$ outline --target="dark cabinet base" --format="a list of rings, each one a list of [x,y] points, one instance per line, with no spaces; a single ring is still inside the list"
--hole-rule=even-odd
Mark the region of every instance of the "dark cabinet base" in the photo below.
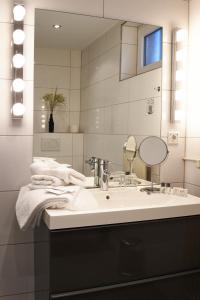
[[[36,291],[45,291],[45,298],[41,297],[41,293],[36,293],[35,300],[63,299],[74,300],[132,300],[200,300],[200,216],[122,224],[116,224],[112,225],[49,231],[46,227],[42,229],[43,239],[38,238],[38,230],[35,234],[36,238],[35,249]]]
[[[105,290],[101,290],[92,292],[88,292],[77,295],[52,295],[51,299],[70,300],[135,300],[133,299],[140,300],[200,300],[200,272],[195,274],[185,275],[171,278],[159,279],[152,282],[136,284],[131,285],[112,288]]]

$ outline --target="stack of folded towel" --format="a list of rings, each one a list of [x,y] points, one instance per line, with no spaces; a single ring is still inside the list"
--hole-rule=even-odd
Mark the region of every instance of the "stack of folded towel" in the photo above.
[[[42,161],[37,161],[32,163],[30,167],[32,176],[31,177],[31,183],[29,186],[30,189],[45,188],[51,186],[63,186],[71,184],[82,186],[83,186],[85,180],[85,176],[82,174],[68,167],[67,168],[65,164],[60,164],[57,162],[52,160]]]
[[[85,179],[84,175],[64,165],[52,160],[38,160],[33,162],[30,167],[32,176],[31,177],[31,184],[21,188],[16,205],[16,215],[20,228],[24,230],[31,228],[33,228],[40,223],[43,211],[48,208],[57,209],[66,208],[72,210],[82,210],[95,209],[97,206],[96,200],[88,190],[83,189]]]

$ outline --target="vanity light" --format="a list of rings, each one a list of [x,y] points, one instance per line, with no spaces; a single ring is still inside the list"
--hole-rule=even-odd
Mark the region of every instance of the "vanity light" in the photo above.
[[[17,21],[22,21],[24,19],[26,11],[25,10],[24,6],[23,6],[19,4],[15,6],[13,10],[14,20]]]
[[[184,70],[177,70],[176,73],[176,81],[183,81],[185,79],[185,75],[183,71]]]
[[[42,114],[41,117],[41,128],[44,129],[46,128],[46,118],[45,114]]]
[[[57,30],[61,28],[62,26],[59,24],[55,24],[54,23],[53,28]]]
[[[13,33],[13,38],[14,44],[19,45],[23,44],[23,43],[25,39],[25,35],[24,31],[20,29],[16,29]]]
[[[20,54],[15,54],[13,57],[13,64],[14,68],[21,68],[23,67],[25,63],[25,59],[24,55]]]
[[[182,42],[186,41],[186,30],[182,29],[177,29],[176,32],[176,42]]]
[[[184,112],[181,110],[175,110],[175,121],[182,121],[184,118]]]
[[[175,93],[175,99],[176,101],[180,101],[184,99],[185,99],[185,94],[184,90],[176,90]]]
[[[20,78],[16,78],[15,80],[14,78],[13,85],[13,91],[17,93],[22,92],[24,90],[25,86],[24,80]]]
[[[12,108],[12,112],[13,116],[18,117],[22,117],[24,115],[25,111],[25,107],[23,103],[15,103]]]
[[[23,69],[25,62],[25,58],[23,54],[23,44],[25,39],[24,24],[23,22],[25,15],[26,12],[24,7],[23,4],[16,4],[13,9],[13,17],[14,21],[13,26],[13,55],[12,62],[13,72],[12,93],[13,103],[11,111],[12,115],[13,118],[17,119],[21,119],[23,116],[25,112],[25,107],[23,103],[23,92],[25,87],[25,83],[23,79]]]
[[[186,53],[185,49],[181,49],[181,50],[176,51],[176,61],[178,62],[183,61],[186,57]]]
[[[186,41],[187,35],[186,30],[182,29],[176,29],[173,31],[172,54],[172,71],[171,104],[171,108],[170,119],[171,123],[178,122],[184,120],[185,115],[184,108],[185,110],[186,90],[186,66],[187,54]]]

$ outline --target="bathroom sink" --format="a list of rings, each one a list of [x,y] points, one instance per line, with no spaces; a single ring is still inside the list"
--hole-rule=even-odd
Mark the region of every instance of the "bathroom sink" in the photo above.
[[[113,188],[108,191],[94,190],[91,191],[95,198],[98,204],[98,209],[122,209],[132,209],[151,208],[156,207],[173,206],[179,204],[183,205],[188,203],[188,197],[182,197],[157,193],[148,194],[145,192],[141,192],[140,189],[129,187],[121,188]],[[196,199],[198,203],[200,200],[199,198]]]
[[[141,192],[138,187],[123,187],[121,188],[113,188],[108,191],[102,191],[99,189],[92,189],[90,190],[96,200],[97,204],[94,209],[71,211],[67,209],[47,209],[44,214],[44,221],[49,229],[54,229],[82,227],[88,226],[112,224],[119,223],[134,222],[150,220],[171,218],[195,215],[200,215],[200,198],[190,195],[183,197],[158,193],[147,194],[146,192]]]

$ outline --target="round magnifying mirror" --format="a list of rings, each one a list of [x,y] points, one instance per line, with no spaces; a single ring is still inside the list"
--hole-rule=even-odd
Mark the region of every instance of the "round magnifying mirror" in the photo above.
[[[162,163],[167,157],[168,153],[168,148],[166,143],[161,138],[154,136],[149,136],[142,141],[139,147],[138,152],[141,159],[146,165],[151,166],[157,165]]]
[[[141,142],[141,143],[138,150],[139,156],[144,163],[148,166],[151,167],[160,164],[166,159],[169,152],[168,149],[167,145],[161,138],[154,136],[150,136],[146,138]],[[154,188],[153,185],[153,180],[151,180],[151,187],[147,187],[140,190],[142,191],[146,191],[148,193],[154,192],[158,192],[160,188]]]

